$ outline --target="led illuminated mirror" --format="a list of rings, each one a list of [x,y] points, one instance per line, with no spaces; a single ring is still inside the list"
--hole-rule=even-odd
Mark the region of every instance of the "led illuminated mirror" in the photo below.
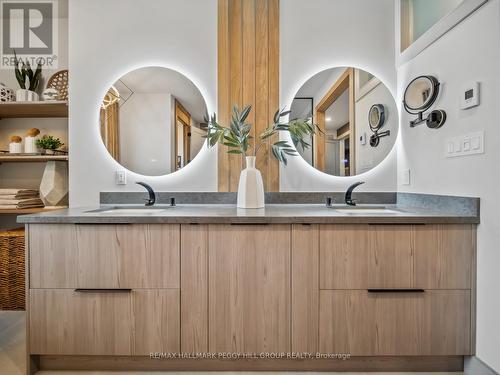
[[[393,147],[398,134],[399,120],[396,103],[390,91],[379,79],[369,72],[350,67],[335,67],[318,73],[305,82],[296,94],[291,106],[291,118],[308,118],[321,129],[309,141],[311,147],[304,149],[298,149],[299,154],[311,165],[321,171],[334,176],[353,176],[369,171],[385,159]]]
[[[141,175],[153,176],[166,175],[185,167],[200,151],[204,145],[207,126],[204,121],[207,113],[207,107],[201,92],[188,78],[176,71],[161,67],[145,67],[126,73],[109,88],[102,101],[100,109],[100,131],[102,140],[110,155],[125,168]]]

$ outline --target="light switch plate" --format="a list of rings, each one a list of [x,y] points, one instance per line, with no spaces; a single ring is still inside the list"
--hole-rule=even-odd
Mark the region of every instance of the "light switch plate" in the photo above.
[[[117,170],[115,176],[115,181],[116,185],[126,185],[126,171],[124,170]]]
[[[446,139],[444,145],[444,151],[445,157],[449,158],[463,156],[467,156],[484,153],[484,131],[477,131],[479,132],[470,133]]]

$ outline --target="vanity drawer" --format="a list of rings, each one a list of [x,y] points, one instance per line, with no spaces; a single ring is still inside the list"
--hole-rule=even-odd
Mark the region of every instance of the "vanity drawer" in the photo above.
[[[356,289],[379,288],[408,288],[412,286],[413,275],[414,253],[411,243],[411,225],[364,225],[356,224],[354,225],[320,225],[320,289]]]
[[[394,292],[372,293],[365,290],[322,290],[320,294],[319,337],[319,351],[323,353],[349,353],[354,356],[389,355],[470,355],[470,309],[470,290],[431,290],[423,292]]]
[[[127,225],[70,225],[36,224],[29,226],[30,271],[30,288],[180,288],[180,226],[167,224]]]
[[[475,227],[471,225],[447,225],[320,225],[320,289],[349,289],[394,288],[450,289],[471,289],[474,262],[475,244]]]
[[[30,293],[30,332],[29,337],[31,354],[63,355],[148,355],[152,352],[178,352],[180,348],[180,291],[175,289],[131,290],[87,290],[81,291],[66,289],[32,289]]]

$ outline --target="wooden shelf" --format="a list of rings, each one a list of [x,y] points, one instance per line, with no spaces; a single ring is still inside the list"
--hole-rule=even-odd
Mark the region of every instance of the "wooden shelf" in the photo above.
[[[58,161],[68,161],[68,155],[20,155],[0,154],[0,163],[7,162],[37,162]]]
[[[65,206],[56,206],[54,207],[42,207],[36,208],[16,209],[0,209],[0,214],[30,214],[44,212],[48,212],[60,209],[68,208]]]
[[[68,118],[68,103],[65,101],[40,101],[38,102],[8,102],[0,103],[0,119],[3,118]]]

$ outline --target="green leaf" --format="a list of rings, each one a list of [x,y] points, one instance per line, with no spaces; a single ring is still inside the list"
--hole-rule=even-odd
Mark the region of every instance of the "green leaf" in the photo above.
[[[244,122],[248,116],[252,108],[251,105],[246,105],[248,106],[245,106],[239,115],[239,121],[240,123],[244,123]]]
[[[236,150],[232,149],[234,150],[230,150],[226,153],[231,154],[240,154],[244,153],[240,150]]]

